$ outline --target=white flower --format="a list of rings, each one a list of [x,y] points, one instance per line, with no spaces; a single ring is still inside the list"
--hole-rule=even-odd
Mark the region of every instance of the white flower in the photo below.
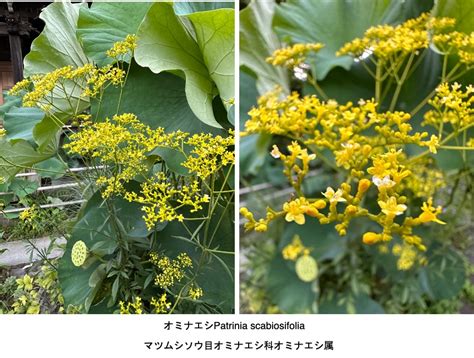
[[[273,149],[270,153],[272,157],[276,159],[280,158],[281,154],[278,147],[275,145],[273,145]]]
[[[395,182],[391,180],[389,175],[387,175],[382,178],[375,176],[372,177],[372,182],[379,188],[389,188],[393,187],[396,183]]]
[[[343,193],[341,189],[339,189],[336,191],[330,187],[327,187],[326,192],[321,194],[327,198],[328,200],[329,198],[330,203],[339,202],[346,202],[346,198],[345,200],[342,196]]]

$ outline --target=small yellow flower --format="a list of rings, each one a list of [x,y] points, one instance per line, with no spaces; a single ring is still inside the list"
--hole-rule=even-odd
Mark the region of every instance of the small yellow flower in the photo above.
[[[346,202],[346,199],[342,197],[343,193],[341,189],[339,189],[336,191],[331,187],[327,187],[326,192],[322,193],[322,195],[326,197],[329,201],[330,203],[345,202]]]
[[[296,261],[296,260],[300,255],[309,254],[310,250],[304,246],[301,239],[299,235],[294,235],[292,239],[292,242],[284,247],[282,251],[282,255],[285,260]]]
[[[196,300],[203,296],[203,291],[201,288],[197,287],[191,287],[189,290],[189,295],[191,299]]]
[[[431,222],[435,222],[439,224],[447,224],[437,218],[437,214],[441,213],[442,209],[440,205],[436,208],[435,209],[432,205],[432,198],[428,198],[428,202],[424,202],[421,209],[422,209],[422,213],[419,215],[418,219],[423,223]]]
[[[305,217],[304,215],[307,203],[308,204],[304,198],[300,198],[286,203],[283,205],[283,209],[286,213],[285,220],[289,222],[293,221],[298,224],[301,225],[305,224]]]
[[[392,217],[403,214],[404,211],[406,211],[407,207],[406,205],[397,203],[397,198],[393,196],[392,196],[385,202],[380,200],[378,203],[383,213],[390,217]]]
[[[424,143],[425,146],[428,146],[430,152],[434,154],[438,153],[437,152],[437,147],[439,147],[439,140],[437,136],[433,135],[432,135],[429,141]]]

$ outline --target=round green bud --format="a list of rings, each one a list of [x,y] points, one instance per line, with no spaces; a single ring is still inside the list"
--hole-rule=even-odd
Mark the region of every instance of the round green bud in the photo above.
[[[306,282],[310,282],[316,279],[318,274],[318,268],[316,260],[312,256],[308,255],[304,255],[297,259],[295,267],[297,275],[302,281]]]

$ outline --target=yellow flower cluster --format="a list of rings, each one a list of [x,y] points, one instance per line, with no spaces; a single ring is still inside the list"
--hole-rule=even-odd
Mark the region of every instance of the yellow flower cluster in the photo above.
[[[98,123],[86,122],[80,131],[70,136],[71,141],[63,146],[70,153],[78,154],[93,161],[93,164],[106,166],[104,173],[97,178],[96,182],[102,189],[102,196],[107,199],[113,195],[122,195],[126,200],[143,204],[144,218],[148,228],[152,229],[157,222],[178,220],[183,222],[184,216],[179,210],[187,206],[192,213],[202,209],[204,204],[209,202],[209,195],[204,193],[202,182],[217,171],[234,162],[234,151],[228,148],[234,145],[234,135],[232,131],[228,137],[216,136],[203,133],[191,136],[187,133],[179,131],[166,134],[163,128],[152,129],[143,123],[133,114],[125,113]],[[158,147],[176,150],[187,157],[181,165],[189,170],[191,177],[172,178],[163,171],[149,177],[142,183],[140,192],[126,192],[124,185],[150,169],[149,153]],[[186,154],[184,147],[190,148],[190,153]]]
[[[405,271],[411,269],[417,260],[422,264],[424,262],[423,257],[418,257],[416,250],[412,246],[405,244],[401,245],[395,244],[392,249],[392,252],[394,255],[399,257],[397,261],[397,268],[402,271]]]
[[[157,299],[154,297],[151,298],[150,304],[153,308],[153,313],[158,314],[162,314],[166,313],[170,310],[171,306],[171,302],[168,301],[166,292],[165,294],[164,292],[160,297],[161,298]]]
[[[110,84],[117,86],[123,84],[125,76],[125,72],[123,69],[110,65],[99,68],[92,68],[89,73],[86,81],[87,85],[85,89],[80,96],[84,97],[95,97],[103,91]]]
[[[466,86],[465,91],[462,90],[462,86],[456,82],[452,84],[443,83],[436,88],[436,95],[429,102],[433,109],[425,113],[422,125],[429,125],[437,129],[442,128],[445,124],[449,124],[453,127],[451,129],[457,132],[461,132],[474,125],[474,110],[473,106],[474,100],[474,88],[472,85]]]
[[[38,213],[38,209],[36,205],[34,204],[28,208],[24,209],[19,215],[19,219],[25,222],[30,222],[34,220],[37,217]]]
[[[166,135],[163,128],[153,129],[139,121],[134,114],[126,113],[121,115],[116,115],[111,119],[107,118],[104,122],[94,123],[86,122],[82,130],[69,136],[71,141],[63,146],[70,154],[78,154],[86,158],[101,160],[100,164],[113,167],[114,175],[110,176],[106,175],[100,176],[97,180],[97,184],[105,187],[102,194],[105,199],[113,194],[120,194],[124,192],[123,185],[147,169],[146,162],[147,157],[146,153],[158,147],[169,147],[174,148],[183,136],[182,132],[174,132]]]
[[[326,102],[321,101],[315,96],[301,96],[296,92],[284,98],[280,98],[281,90],[277,88],[261,97],[258,102],[258,107],[251,109],[249,113],[250,118],[245,124],[244,136],[255,133],[265,133],[283,135],[289,138],[300,141],[310,148],[327,148],[333,152],[336,160],[336,165],[350,171],[355,177],[364,177],[363,169],[368,163],[372,155],[383,152],[383,147],[390,146],[412,144],[429,147],[430,151],[435,153],[439,143],[435,136],[428,140],[422,140],[429,136],[428,132],[413,132],[413,128],[410,123],[411,117],[408,113],[398,111],[381,113],[376,112],[377,105],[375,102],[362,100],[355,106],[351,101],[342,106],[332,99]],[[314,154],[306,154],[298,152],[301,158],[306,158],[307,162],[315,158]],[[271,153],[273,157],[282,158],[280,150],[275,147]],[[288,147],[289,151],[297,149],[294,144]],[[374,131],[379,135],[371,135],[370,131]],[[299,171],[304,172],[303,168]]]
[[[72,94],[70,92],[72,88],[81,90],[80,97],[90,97],[95,96],[109,84],[118,85],[122,84],[124,79],[125,73],[122,69],[108,65],[97,69],[93,64],[87,64],[77,68],[70,66],[59,68],[46,74],[37,74],[32,76],[17,83],[9,92],[10,95],[23,95],[22,101],[24,107],[32,107],[36,106],[45,110],[55,108],[53,96],[57,96],[61,95],[69,98]]]
[[[190,173],[195,174],[200,178],[204,180],[222,168],[230,164],[234,164],[234,150],[228,147],[233,147],[235,142],[233,130],[229,130],[229,136],[223,137],[219,135],[215,136],[203,133],[195,134],[187,139],[185,144],[193,147],[189,155],[181,165],[189,170]]]
[[[203,292],[202,288],[198,287],[196,287],[192,286],[189,290],[189,297],[194,300],[197,300],[203,296]]]
[[[151,230],[157,222],[174,221],[172,220],[184,221],[184,216],[178,211],[184,207],[189,207],[191,212],[195,212],[202,209],[202,205],[209,202],[209,196],[206,194],[202,194],[201,184],[198,180],[183,178],[183,182],[177,185],[162,172],[159,172],[145,182],[141,184],[141,190],[138,194],[134,192],[126,192],[124,198],[129,201],[137,202],[143,205],[142,209],[145,213],[144,219],[148,229]]]
[[[304,255],[309,255],[310,251],[309,248],[305,247],[303,244],[299,235],[295,235],[292,239],[292,242],[284,247],[282,251],[282,255],[285,260],[295,261],[300,257]]]
[[[376,102],[360,100],[357,106],[350,103],[341,106],[334,101],[323,102],[313,96],[300,97],[297,92],[282,98],[278,89],[261,97],[257,107],[250,111],[244,135],[255,133],[279,134],[294,140],[284,151],[274,145],[270,156],[282,161],[284,173],[295,190],[297,197],[285,202],[279,210],[267,208],[266,217],[258,219],[246,208],[241,208],[240,212],[247,220],[244,228],[261,232],[266,231],[270,222],[282,216],[286,221],[303,225],[308,217],[316,218],[322,224],[334,223],[339,235],[346,235],[350,223],[354,218],[364,217],[381,225],[381,232],[367,232],[362,239],[365,244],[385,243],[399,236],[404,243],[421,251],[426,250],[421,238],[413,234],[414,227],[430,222],[443,223],[437,216],[443,210],[439,207],[434,207],[431,197],[437,189],[445,184],[440,172],[431,168],[432,160],[424,156],[414,159],[410,158],[402,151],[405,144],[415,144],[421,147],[427,147],[431,153],[436,153],[442,142],[438,136],[412,130],[410,114],[398,111],[378,113]],[[328,187],[320,198],[307,198],[301,190],[301,184],[309,169],[310,161],[322,157],[321,149],[329,149],[334,155],[336,167],[346,170],[349,175],[348,180],[338,188]],[[466,94],[453,92],[457,100],[456,105],[452,104],[455,100],[444,100],[443,105],[448,102],[457,112],[453,117],[463,118],[471,115],[469,106],[470,102]],[[403,217],[407,211],[407,194],[427,199],[419,210],[419,216],[406,216],[400,221],[397,217]],[[379,211],[372,213],[363,205],[365,197],[371,186],[375,188],[371,195],[376,194]],[[296,247],[291,245],[284,249],[289,252]],[[353,183],[357,185],[355,192],[352,188]],[[438,93],[449,96],[440,89]],[[406,253],[403,258],[410,257]]]
[[[127,302],[126,304],[122,301],[119,302],[120,312],[120,314],[142,314],[143,312],[143,305],[142,300],[140,297],[136,297],[132,302]]]
[[[471,67],[474,63],[474,31],[469,34],[461,32],[455,31],[445,33],[440,33],[433,35],[432,40],[437,49],[444,54],[458,56],[459,62]]]
[[[4,128],[0,128],[0,138],[1,138],[6,135],[6,130]]]
[[[126,302],[120,301],[119,304],[120,314],[142,314],[146,313],[145,306],[141,297],[136,297],[130,302]],[[151,313],[159,314],[163,314],[168,312],[171,307],[171,303],[168,301],[166,292],[164,293],[157,299],[156,297],[152,297],[149,303],[150,307]]]
[[[126,38],[122,41],[114,43],[113,47],[109,50],[106,53],[107,56],[112,58],[117,59],[124,55],[129,54],[133,54],[133,52],[136,48],[137,45],[136,42],[137,39],[135,35],[130,34],[126,36]]]
[[[172,260],[166,256],[161,256],[155,253],[150,253],[150,262],[159,269],[160,273],[155,277],[155,284],[161,288],[165,288],[172,287],[176,282],[180,282],[185,276],[185,271],[193,266],[191,258],[185,253],[179,254],[176,258]]]
[[[54,96],[65,97],[70,102],[72,96],[89,97],[95,97],[100,94],[110,85],[118,86],[123,84],[126,73],[122,68],[110,65],[102,67],[97,67],[90,62],[80,67],[76,68],[69,66],[62,67],[45,74],[36,74],[15,84],[9,92],[10,95],[22,95],[23,106],[28,107],[32,107],[36,106],[47,111],[52,110],[56,111],[60,109],[54,103]],[[128,35],[124,41],[115,43],[114,45],[106,54],[110,57],[117,59],[128,53],[132,53],[136,46],[136,39],[135,35]],[[79,91],[79,94],[73,93],[69,93],[72,91]]]
[[[284,170],[283,172],[288,179],[290,184],[298,191],[302,184],[304,178],[307,174],[309,170],[309,163],[316,158],[316,154],[308,154],[307,148],[302,148],[295,140],[287,147],[289,154],[287,155],[282,154],[278,147],[274,144],[271,154],[275,159],[279,159],[283,162]]]
[[[274,51],[272,55],[265,60],[274,66],[283,66],[292,69],[298,66],[304,62],[309,52],[318,52],[325,45],[318,43],[310,43],[306,44],[298,43],[291,46]]]
[[[454,26],[456,20],[449,18],[430,18],[429,13],[424,13],[417,18],[408,20],[401,24],[394,26],[385,24],[372,27],[366,30],[363,38],[357,38],[346,44],[336,53],[338,56],[347,55],[357,58],[364,58],[372,54],[382,61],[386,62],[389,61],[396,62],[397,58],[406,56],[419,51],[429,46],[430,36],[433,32],[438,33]]]

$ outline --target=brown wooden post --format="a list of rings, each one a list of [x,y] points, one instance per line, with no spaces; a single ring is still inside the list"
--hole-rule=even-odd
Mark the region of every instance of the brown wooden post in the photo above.
[[[23,79],[23,61],[21,41],[19,34],[18,24],[18,20],[13,16],[7,16],[7,25],[9,37],[10,50],[11,56],[11,60],[13,71],[13,79],[15,83]]]

